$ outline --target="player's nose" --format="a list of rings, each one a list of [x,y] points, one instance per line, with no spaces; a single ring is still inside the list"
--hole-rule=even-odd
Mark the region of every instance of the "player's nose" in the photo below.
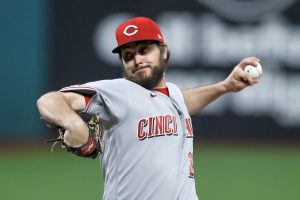
[[[135,66],[138,67],[139,67],[139,65],[143,64],[143,56],[139,54],[136,54],[134,57]]]

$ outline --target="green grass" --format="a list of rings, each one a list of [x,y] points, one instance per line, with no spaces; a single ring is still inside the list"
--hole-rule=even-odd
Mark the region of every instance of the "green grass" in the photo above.
[[[84,199],[101,199],[102,191],[102,179],[99,166],[99,161],[97,160],[84,159],[71,155],[66,152],[49,153],[49,152],[42,151],[40,152],[33,152],[12,157],[7,156],[9,155],[0,156],[1,160],[0,171],[1,171],[0,194],[0,199],[11,200],[16,200],[20,199],[27,200],[50,200],[71,199],[75,200]]]
[[[197,192],[201,200],[295,200],[300,198],[300,148],[288,148],[284,147],[272,148],[265,148],[254,146],[250,147],[235,147],[215,145],[203,145],[194,149],[194,165],[196,176]],[[85,199],[92,200],[101,199],[103,190],[102,179],[98,160],[83,159],[62,151],[52,153],[38,148],[37,150],[25,153],[17,152],[10,154],[0,154],[0,199],[11,200],[58,200],[63,199],[80,200]]]
[[[198,155],[195,165],[199,176],[196,180],[199,198],[204,200],[208,199],[213,200],[293,200],[299,199],[300,195],[300,149],[282,147],[278,148],[258,146],[247,147],[209,146],[202,148],[197,148],[195,155]]]

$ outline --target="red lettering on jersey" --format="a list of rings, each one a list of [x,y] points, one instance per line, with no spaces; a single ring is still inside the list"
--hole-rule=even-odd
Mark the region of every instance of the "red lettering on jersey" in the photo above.
[[[139,140],[143,140],[147,138],[150,138],[155,137],[169,135],[167,136],[175,135],[173,136],[178,136],[177,130],[176,117],[171,115],[168,115],[164,116],[158,116],[146,118],[143,118],[138,122],[137,127],[137,137]]]
[[[172,123],[172,117],[170,115],[166,115],[164,118],[165,120],[165,124],[164,122],[165,126],[165,134],[167,135],[171,135],[172,133],[172,129],[170,127],[170,123]]]
[[[193,137],[193,131],[192,127],[191,118],[187,118],[185,119],[187,134],[186,132],[186,137]]]
[[[173,127],[173,134],[177,136],[178,135],[177,130],[177,126],[176,117],[174,116],[172,117]]]
[[[154,119],[155,118],[151,117],[148,119],[148,138],[154,137],[153,131]]]
[[[162,136],[163,134],[163,125],[164,121],[163,116],[157,116],[159,117],[155,117],[155,136]]]
[[[138,126],[138,131],[137,136],[139,140],[144,140],[147,136],[147,132],[146,132],[142,129],[145,129],[143,128],[147,126],[147,120],[145,119],[143,119],[139,121]]]

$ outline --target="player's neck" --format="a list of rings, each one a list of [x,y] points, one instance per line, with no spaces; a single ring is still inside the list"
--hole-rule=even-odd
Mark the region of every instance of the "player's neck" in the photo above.
[[[167,95],[165,96],[169,96],[169,91],[166,85],[166,80],[164,75],[162,79],[159,83],[158,85],[157,83],[157,86],[153,88],[153,90],[161,93]]]
[[[166,80],[164,75],[163,77],[155,87],[153,87],[153,89],[166,88]]]

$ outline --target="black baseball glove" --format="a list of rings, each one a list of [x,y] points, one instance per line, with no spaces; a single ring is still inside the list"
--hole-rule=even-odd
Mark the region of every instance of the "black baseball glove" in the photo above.
[[[100,126],[100,120],[98,116],[96,115],[87,114],[83,113],[79,113],[79,115],[87,125],[89,129],[89,135],[88,142],[85,144],[79,147],[72,147],[66,144],[64,140],[64,135],[66,130],[60,127],[56,127],[59,133],[59,137],[55,139],[45,141],[48,143],[53,143],[51,150],[52,152],[55,145],[60,142],[63,148],[72,153],[78,156],[91,158],[95,158],[99,155],[103,153],[104,149],[104,144],[102,141],[102,130]],[[52,126],[48,124],[48,126],[52,128],[54,126]]]

